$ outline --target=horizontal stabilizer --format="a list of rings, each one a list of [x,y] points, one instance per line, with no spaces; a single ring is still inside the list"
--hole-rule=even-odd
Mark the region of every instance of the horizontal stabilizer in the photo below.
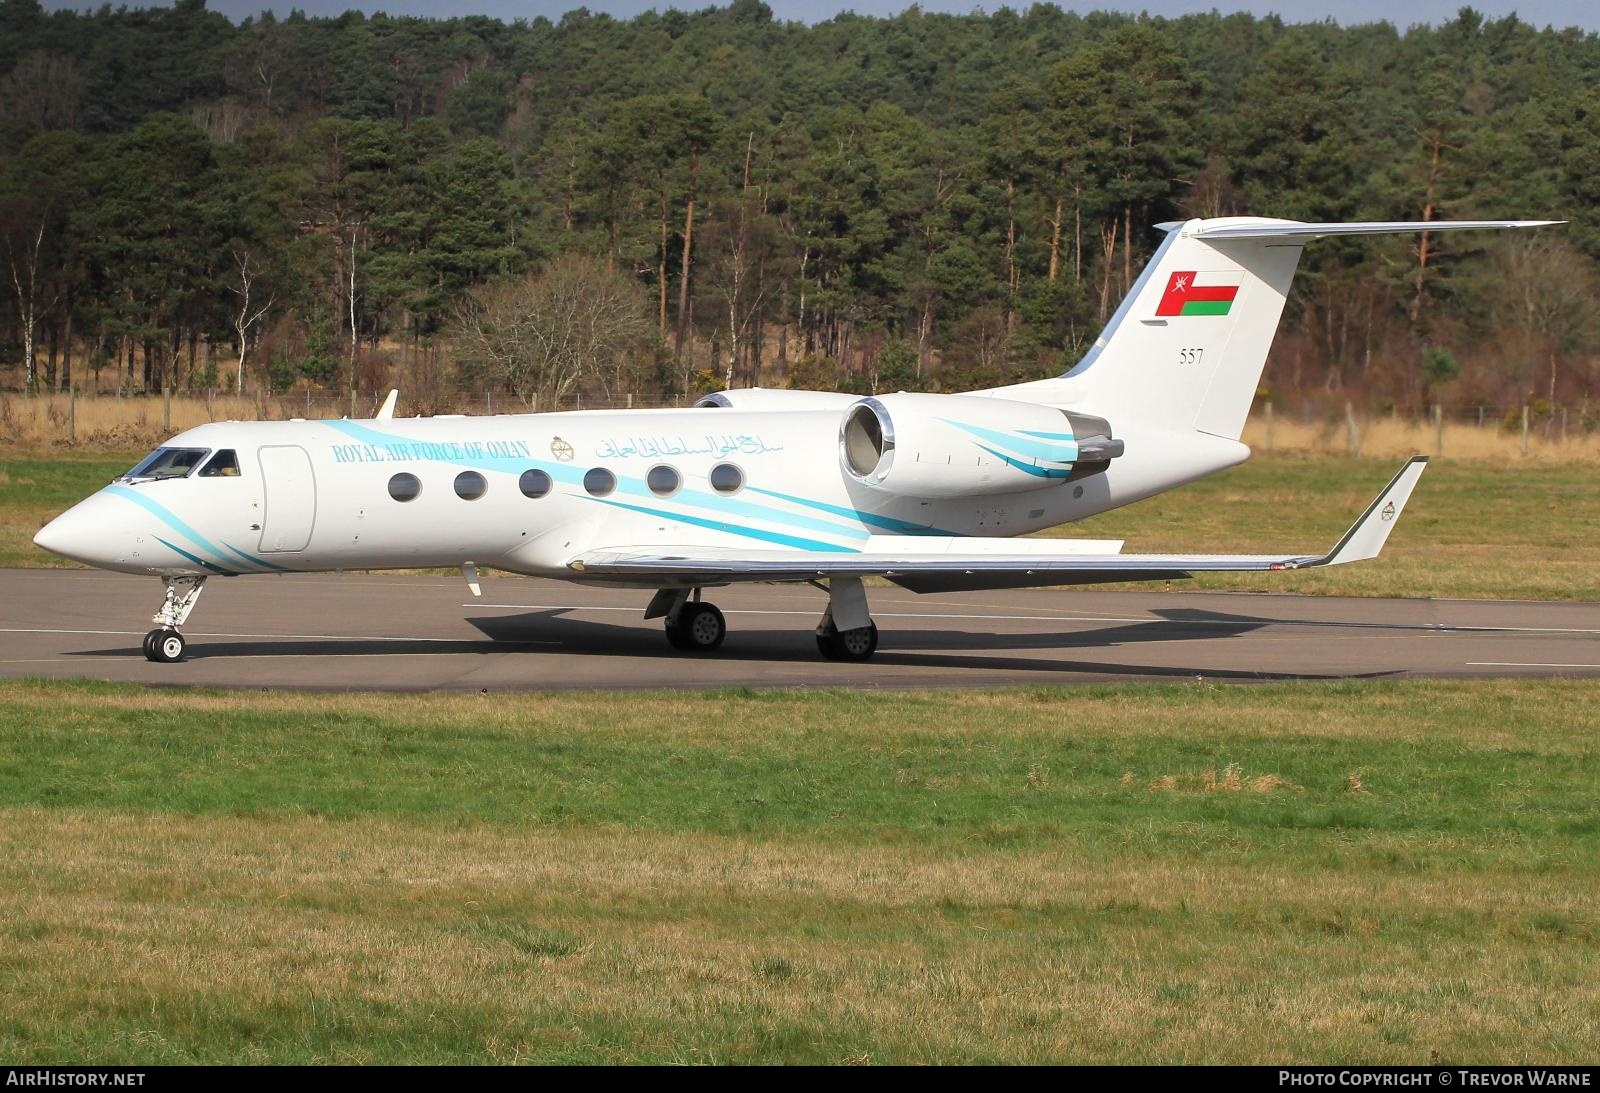
[[[1516,221],[1420,221],[1308,223],[1289,221],[1263,221],[1248,223],[1201,223],[1189,231],[1190,237],[1205,240],[1248,239],[1316,239],[1325,237],[1415,233],[1453,230],[1512,229],[1549,226],[1565,222],[1548,220]]]

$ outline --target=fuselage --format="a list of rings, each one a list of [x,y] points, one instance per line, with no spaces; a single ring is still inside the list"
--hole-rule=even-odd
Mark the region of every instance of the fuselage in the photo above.
[[[759,412],[695,409],[579,412],[479,417],[213,423],[174,436],[161,450],[183,452],[184,474],[121,477],[49,524],[35,539],[44,548],[104,569],[169,576],[481,565],[533,575],[578,579],[566,561],[583,550],[613,546],[689,544],[736,548],[858,552],[871,535],[1009,536],[1031,532],[1101,512],[1239,461],[1246,450],[1231,443],[1206,465],[1196,462],[1192,442],[1180,463],[1131,457],[1092,479],[1015,493],[939,501],[899,496],[856,481],[841,467],[837,410]]]

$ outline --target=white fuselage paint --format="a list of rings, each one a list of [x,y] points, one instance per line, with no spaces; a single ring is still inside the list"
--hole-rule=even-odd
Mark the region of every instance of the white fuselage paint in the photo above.
[[[239,475],[114,482],[54,521],[37,540],[49,549],[105,569],[162,576],[458,566],[468,562],[536,576],[585,579],[566,564],[581,552],[613,546],[671,545],[859,552],[871,534],[1014,536],[1091,516],[1232,466],[1249,455],[1244,444],[1196,433],[1141,432],[1136,421],[1118,429],[1127,449],[1102,475],[1005,495],[931,501],[888,494],[852,478],[840,463],[838,410],[752,411],[718,408],[401,419],[214,423],[183,432],[164,446],[237,452]],[[745,484],[730,495],[713,490],[710,473],[721,463],[737,467]],[[659,465],[676,470],[682,485],[666,497],[651,492],[647,472]],[[416,476],[422,492],[404,503],[390,497],[389,481],[401,472]],[[530,469],[550,475],[552,487],[543,497],[525,497],[518,480]],[[458,497],[455,478],[466,471],[483,475],[488,488],[475,500]],[[616,475],[615,490],[595,497],[584,487],[585,474],[596,467]]]

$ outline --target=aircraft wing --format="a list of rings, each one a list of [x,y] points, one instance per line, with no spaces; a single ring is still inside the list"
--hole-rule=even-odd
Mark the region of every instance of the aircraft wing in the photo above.
[[[1279,571],[1341,564],[1377,557],[1426,466],[1427,456],[1416,456],[1405,465],[1336,544],[1322,555],[1123,554],[1120,541],[873,536],[859,553],[765,549],[753,550],[703,546],[614,546],[588,550],[569,560],[568,566],[577,574],[675,586],[697,586],[749,581],[808,581],[832,578],[884,577],[915,592],[931,592],[1184,578],[1199,572]]]

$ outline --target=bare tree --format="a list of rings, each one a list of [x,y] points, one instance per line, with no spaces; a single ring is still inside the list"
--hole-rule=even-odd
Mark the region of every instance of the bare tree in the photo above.
[[[0,118],[24,121],[42,130],[76,128],[80,119],[80,107],[84,91],[84,81],[70,57],[54,53],[33,52],[21,58],[9,73],[0,77]]]
[[[553,260],[541,273],[516,281],[485,286],[471,293],[456,309],[455,344],[461,361],[509,388],[530,407],[542,398],[552,407],[586,381],[614,382],[629,358],[645,350],[655,332],[647,299],[639,286],[626,276],[606,269],[605,262],[573,253]]]
[[[1511,326],[1525,330],[1541,348],[1546,358],[1549,401],[1555,403],[1558,363],[1562,352],[1592,346],[1598,332],[1592,304],[1599,289],[1592,267],[1581,252],[1563,235],[1545,232],[1510,235],[1501,242],[1496,259],[1502,291],[1498,297],[1502,313]]]
[[[41,253],[44,247],[49,210],[21,200],[3,211],[5,223],[0,224],[0,245],[4,246],[7,274],[16,298],[23,343],[26,390],[31,394],[36,387],[35,336],[38,322],[55,304],[57,297],[41,285]]]
[[[240,300],[240,309],[234,321],[237,338],[238,357],[236,380],[236,392],[242,392],[249,330],[263,319],[275,302],[275,294],[253,312],[251,296],[259,275],[250,268],[251,256],[248,250],[235,249],[232,253],[239,275],[239,287],[230,289]]]

